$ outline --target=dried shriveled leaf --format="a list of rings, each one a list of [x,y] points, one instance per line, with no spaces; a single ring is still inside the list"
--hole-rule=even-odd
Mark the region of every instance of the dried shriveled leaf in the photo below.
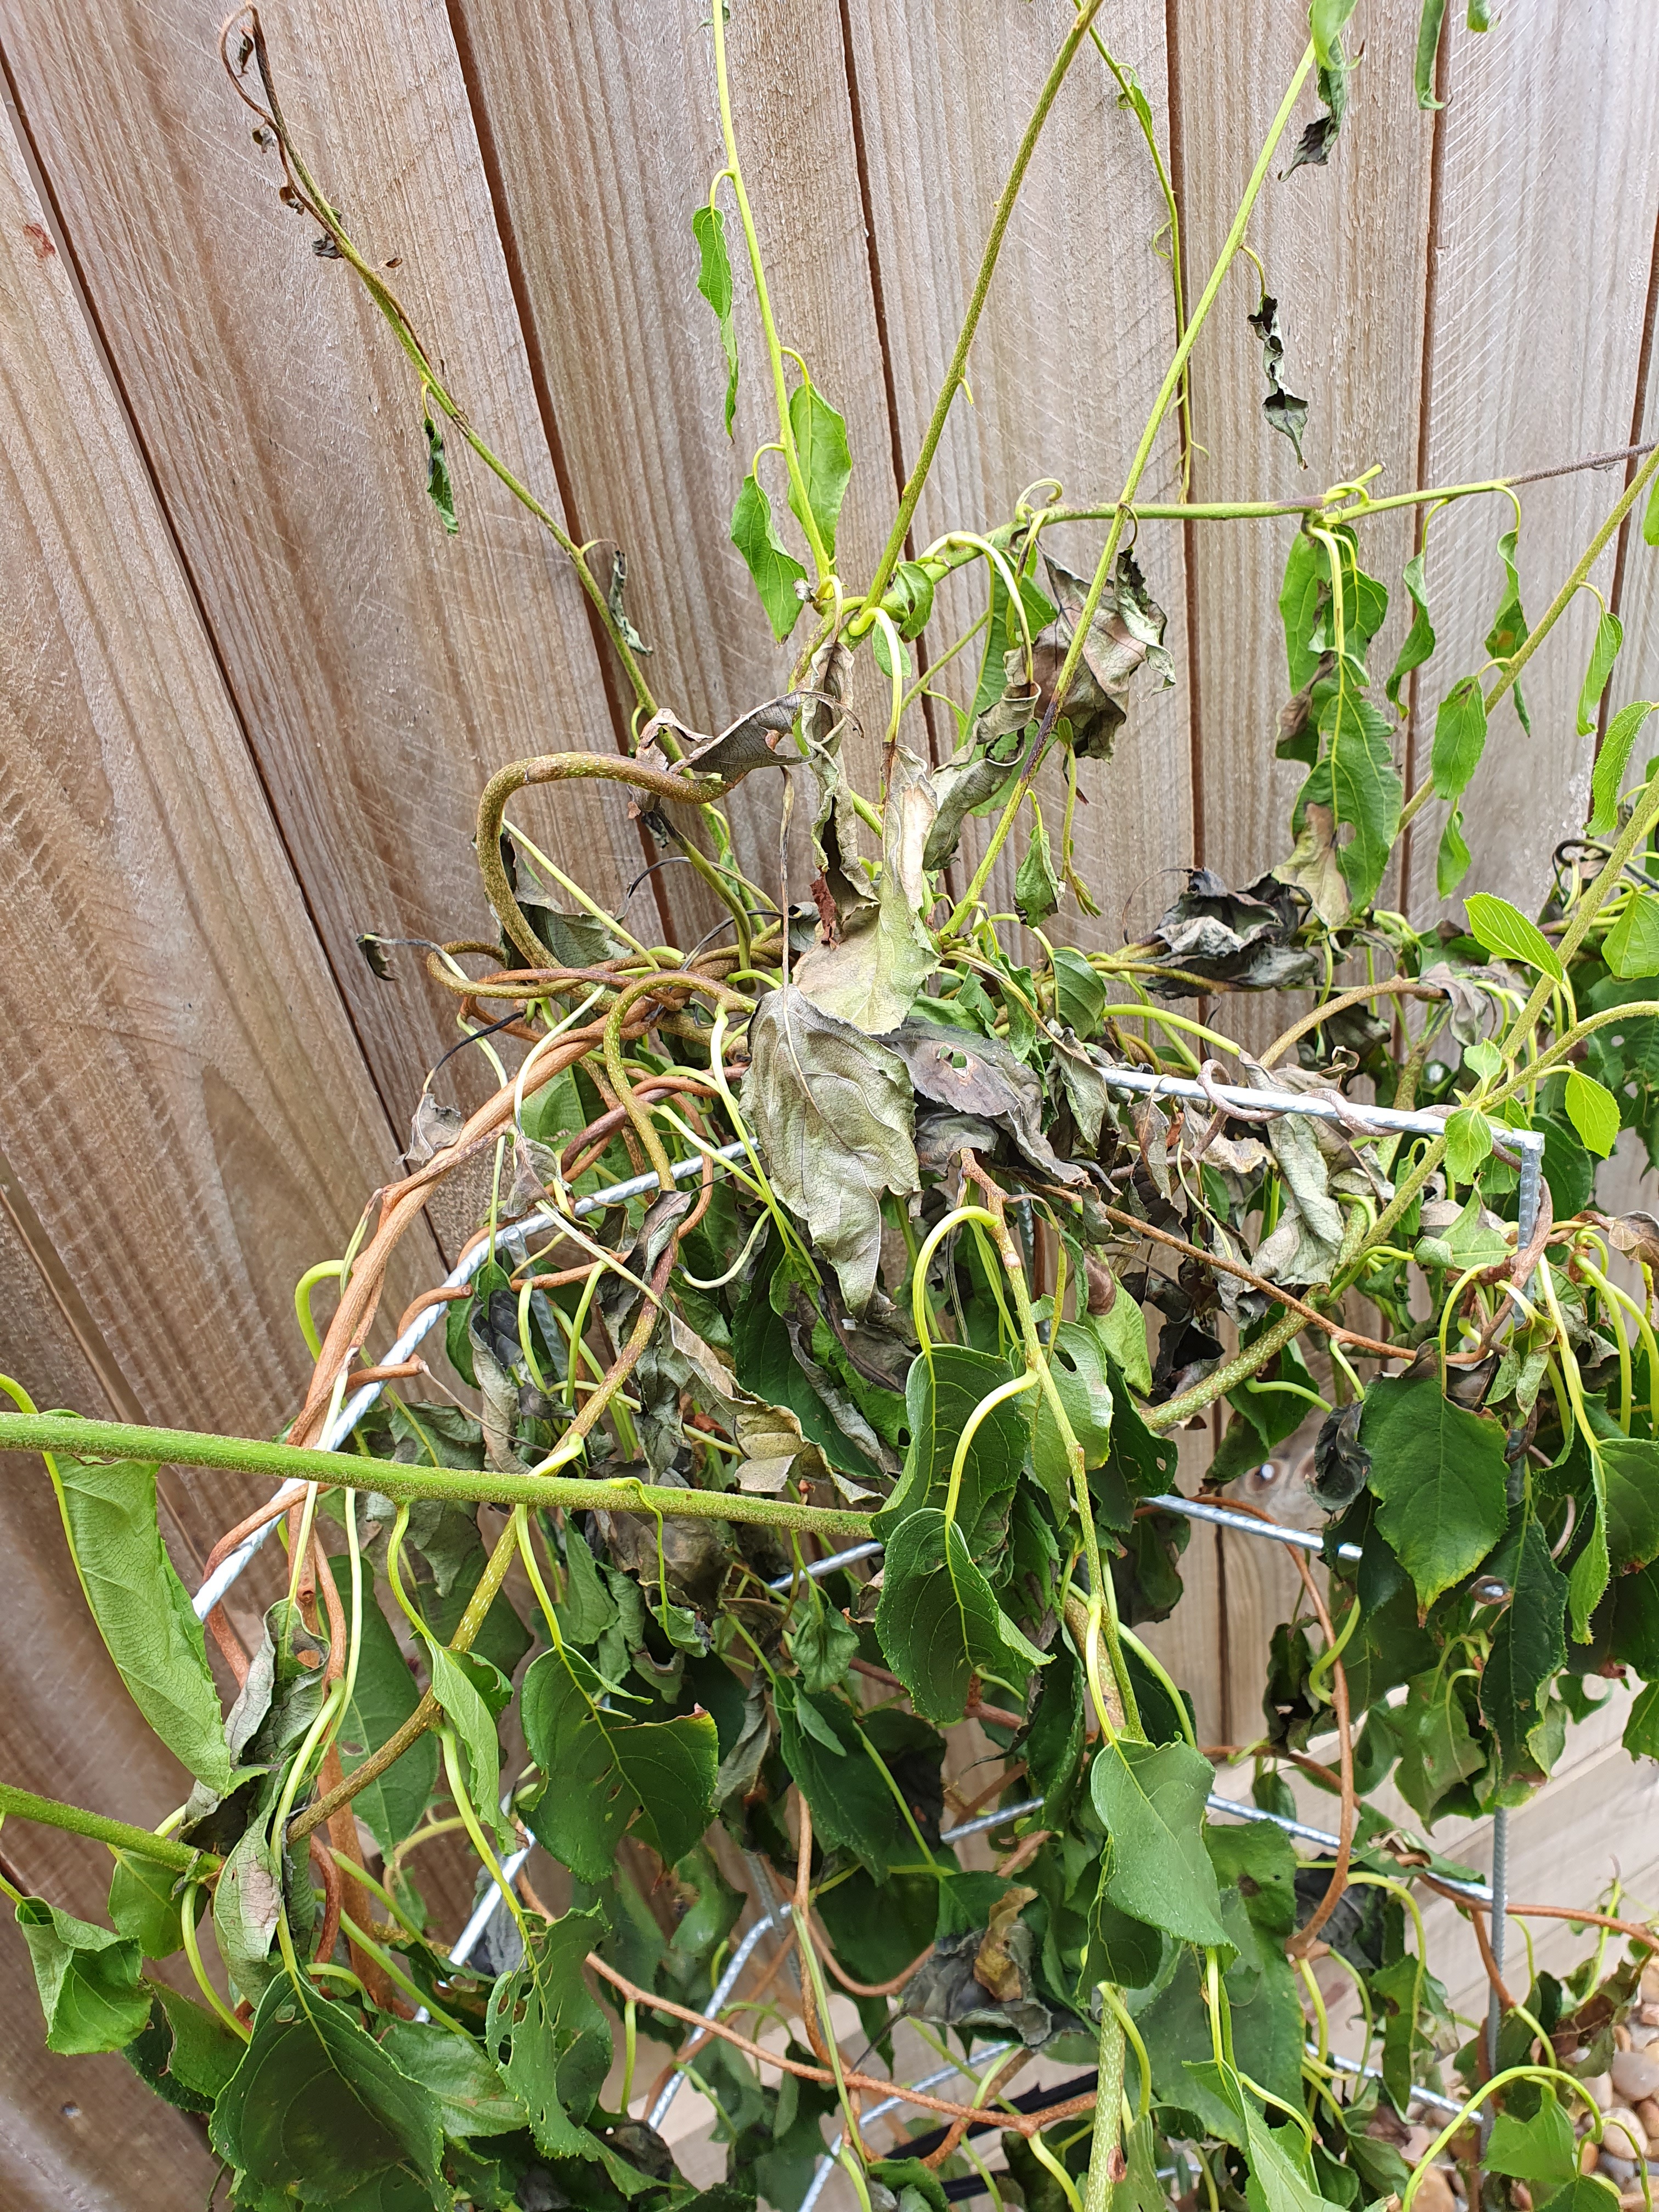
[[[1132,550],[1120,552],[1113,577],[1097,610],[1065,706],[1074,751],[1083,757],[1109,759],[1117,730],[1126,720],[1128,686],[1143,665],[1161,678],[1166,688],[1175,683],[1174,664],[1163,642],[1166,616],[1151,598]],[[1060,611],[1055,620],[1034,640],[1033,667],[1039,688],[1039,706],[1046,709],[1088,594],[1088,582],[1047,555],[1045,568]]]
[[[676,1315],[670,1314],[670,1337],[673,1347],[690,1366],[692,1389],[709,1410],[721,1419],[744,1454],[736,1470],[740,1488],[774,1494],[782,1490],[787,1480],[832,1481],[833,1474],[819,1447],[805,1437],[798,1418],[789,1408],[769,1405],[740,1386],[728,1361]]]
[[[1301,915],[1296,895],[1279,870],[1263,877],[1243,891],[1235,892],[1211,870],[1191,870],[1187,888],[1155,925],[1152,938],[1164,947],[1170,968],[1237,989],[1289,989],[1312,981],[1319,965],[1313,951],[1293,942]],[[1153,988],[1160,997],[1195,996],[1195,986],[1172,977],[1153,979]]]
[[[882,1035],[900,1024],[938,961],[936,945],[922,917],[931,900],[923,859],[939,808],[927,769],[917,756],[901,747],[895,759],[884,821],[884,858],[878,902],[844,920],[839,942],[813,949],[800,960],[794,976],[799,991],[817,1008],[871,1035]]]
[[[1042,1087],[1040,1079],[1000,1040],[933,1024],[914,1016],[884,1040],[902,1059],[918,1092],[959,1115],[983,1117],[1007,1132],[1025,1158],[1042,1172],[1062,1182],[1075,1183],[1086,1180],[1084,1169],[1059,1159],[1042,1129]]]
[[[965,817],[995,802],[1018,767],[1024,747],[1023,733],[1036,719],[1042,703],[1037,689],[1014,679],[1024,676],[1024,654],[1017,650],[1008,654],[1012,678],[994,702],[976,718],[969,738],[932,776],[938,809],[923,854],[924,867],[936,871],[946,866],[957,850]]]
[[[1306,467],[1300,445],[1308,415],[1309,402],[1290,392],[1283,384],[1280,374],[1285,354],[1276,297],[1264,292],[1255,312],[1248,319],[1261,340],[1268,392],[1262,409],[1268,423],[1292,443],[1300,465]]]
[[[911,1085],[902,1058],[851,1024],[824,1012],[793,985],[767,994],[758,1004],[748,1026],[751,1063],[743,1084],[743,1105],[778,1196],[807,1224],[812,1241],[836,1267],[849,1310],[862,1313],[875,1287],[880,1256],[882,1195],[906,1196],[919,1188]]]

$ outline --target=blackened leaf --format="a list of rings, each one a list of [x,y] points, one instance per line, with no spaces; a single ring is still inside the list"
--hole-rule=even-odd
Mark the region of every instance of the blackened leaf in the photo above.
[[[780,642],[789,635],[797,623],[804,602],[796,586],[805,582],[805,568],[781,544],[773,525],[770,501],[754,474],[744,477],[732,514],[730,537],[748,567],[776,638]]]
[[[631,1826],[670,1865],[689,1850],[712,1820],[719,1753],[715,1723],[701,1711],[665,1722],[631,1723],[599,1705],[599,1680],[576,1654],[553,1650],[535,1660],[525,1677],[520,1705],[526,1744],[549,1783],[525,1817],[538,1840],[583,1881],[599,1884],[609,1876],[619,1839]]]
[[[880,1256],[882,1196],[888,1192],[904,1197],[919,1188],[911,1086],[904,1063],[896,1054],[852,1025],[819,1010],[793,984],[765,994],[748,1025],[750,1065],[743,1084],[743,1105],[773,1184],[782,1201],[806,1223],[814,1245],[836,1267],[848,1310],[861,1315],[875,1287]]]
[[[1508,1522],[1503,1431],[1495,1423],[1451,1404],[1442,1394],[1437,1376],[1383,1379],[1366,1393],[1360,1440],[1371,1456],[1370,1487],[1380,1502],[1377,1526],[1416,1585],[1420,1607],[1425,1611],[1440,1594],[1477,1567],[1503,1535]]]
[[[942,1725],[962,1719],[971,1679],[976,1671],[1022,1688],[1030,1673],[1047,1661],[1001,1611],[991,1586],[975,1563],[961,1529],[933,1508],[922,1508],[908,1516],[888,1540],[876,1629],[889,1662],[903,1681],[917,1712]]]
[[[1276,297],[1263,292],[1257,310],[1248,318],[1261,343],[1264,368],[1269,390],[1262,409],[1270,426],[1286,436],[1293,446],[1300,465],[1306,467],[1300,444],[1308,414],[1308,401],[1291,394],[1283,384],[1280,374],[1285,353]]]
[[[150,2014],[151,1992],[143,1978],[140,1943],[79,1919],[38,1899],[25,1899],[15,1906],[15,1918],[28,1949],[46,2027],[46,2045],[52,2051],[70,2055],[118,2051],[132,2041],[146,2026]]]
[[[738,353],[732,307],[732,275],[724,235],[724,216],[719,209],[704,205],[693,213],[692,228],[700,252],[699,292],[716,314],[728,372],[724,408],[725,428],[728,437],[732,436],[738,375]]]
[[[599,2145],[583,2126],[610,2062],[612,2039],[604,2014],[583,1980],[583,1960],[605,1934],[605,1915],[598,1909],[571,1912],[533,1929],[523,1964],[498,1978],[491,1992],[484,2040],[489,2058],[526,2110],[538,2148],[546,2156],[594,2158]]]
[[[778,759],[779,742],[808,708],[822,701],[823,695],[808,690],[784,694],[743,714],[715,738],[698,742],[687,753],[685,766],[701,774],[719,775],[732,782],[760,767],[787,764]]]
[[[909,1514],[923,1507],[943,1510],[959,1440],[975,1411],[992,1393],[1012,1379],[1015,1371],[1002,1359],[967,1347],[941,1343],[914,1361],[906,1382],[906,1407],[910,1438],[899,1486],[872,1525],[878,1536],[890,1540]],[[1002,1548],[1009,1505],[1030,1439],[1030,1395],[1001,1400],[976,1425],[963,1457],[956,1516],[975,1556],[988,1562]]]
[[[1169,686],[1174,683],[1173,662],[1163,641],[1167,617],[1151,598],[1133,554],[1127,549],[1119,555],[1112,579],[1098,605],[1064,706],[1072,731],[1072,749],[1081,757],[1109,759],[1116,731],[1126,720],[1128,686],[1143,665]],[[1088,582],[1046,555],[1045,567],[1060,611],[1055,621],[1034,641],[1033,665],[1042,706],[1047,707],[1088,596]]]
[[[1048,1177],[1075,1184],[1086,1179],[1084,1169],[1058,1158],[1042,1127],[1042,1079],[1000,1039],[941,1027],[926,1018],[934,1001],[924,1000],[915,1013],[882,1042],[891,1047],[906,1067],[917,1092],[958,1114],[985,1117],[1005,1129],[1027,1159]]]
[[[789,395],[788,415],[806,493],[807,507],[830,558],[834,559],[837,520],[853,468],[843,416],[808,382],[803,382]],[[804,529],[807,524],[792,480],[789,502]]]
[[[1589,735],[1595,731],[1600,702],[1623,642],[1623,626],[1618,616],[1604,607],[1599,617],[1596,633],[1580,693],[1577,708],[1577,729],[1579,735]]]
[[[939,809],[922,856],[925,868],[936,871],[945,866],[957,852],[965,817],[996,801],[1020,765],[1026,731],[1039,708],[1037,690],[1022,682],[1016,684],[1004,684],[988,708],[976,715],[969,736],[932,777]]]
[[[1186,887],[1153,927],[1152,938],[1164,948],[1169,967],[1237,989],[1287,989],[1312,980],[1317,963],[1311,950],[1295,945],[1294,938],[1300,916],[1297,899],[1286,885],[1296,863],[1304,857],[1299,848],[1297,855],[1245,890],[1235,892],[1213,870],[1189,870]],[[1173,981],[1154,984],[1160,995],[1192,995],[1193,987]]]
[[[428,448],[427,488],[447,533],[455,536],[459,528],[442,434],[440,426],[428,415],[422,418]]]
[[[1203,1840],[1205,1804],[1213,1778],[1208,1763],[1185,1741],[1154,1747],[1119,1739],[1097,1749],[1091,1774],[1093,1804],[1109,1836],[1101,1894],[1121,1911],[1180,1940],[1208,1946],[1226,1943],[1216,1877]]]
[[[1492,658],[1501,662],[1510,659],[1526,641],[1528,631],[1521,601],[1516,559],[1517,532],[1514,528],[1501,536],[1498,544],[1505,574],[1505,588],[1484,648]],[[1518,679],[1511,687],[1517,715],[1524,730],[1530,735],[1530,720]]]
[[[198,1780],[220,1795],[229,1786],[231,1766],[217,1692],[205,1656],[203,1629],[162,1544],[156,1520],[156,1465],[131,1462],[101,1465],[58,1455],[46,1455],[74,1564],[94,1620],[124,1681],[151,1729]]]
[[[1370,1455],[1358,1443],[1359,1425],[1364,1401],[1357,1401],[1332,1411],[1322,1424],[1314,1446],[1314,1469],[1309,1487],[1327,1511],[1338,1512],[1349,1505],[1366,1486],[1370,1471]]]
[[[1480,1680],[1481,1712],[1497,1736],[1503,1753],[1506,1778],[1534,1780],[1547,1771],[1548,1761],[1541,1739],[1548,1684],[1565,1662],[1565,1620],[1568,1583],[1551,1557],[1549,1544],[1528,1502],[1520,1522],[1489,1563],[1492,1577],[1507,1586],[1512,1594],[1492,1632],[1490,1655]]]
[[[246,2056],[216,2102],[210,2129],[213,2148],[226,2161],[264,2191],[327,2204],[387,2169],[403,2166],[435,2184],[443,2138],[438,2104],[428,2091],[409,2079],[342,2006],[283,1977],[272,1984],[259,2003]]]
[[[365,933],[358,935],[355,940],[365,960],[378,980],[386,982],[393,980],[391,963],[385,942],[375,933]]]
[[[628,570],[627,556],[621,547],[604,543],[593,550],[592,563],[604,589],[606,608],[616,632],[635,654],[649,654],[652,650],[628,615],[625,605]]]

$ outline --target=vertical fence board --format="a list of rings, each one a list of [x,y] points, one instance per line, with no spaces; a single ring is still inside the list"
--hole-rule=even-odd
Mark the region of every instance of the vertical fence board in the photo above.
[[[120,3],[96,11],[6,0],[0,27],[21,104],[330,958],[394,1117],[410,1113],[431,1058],[454,1037],[446,1000],[404,954],[401,988],[377,983],[353,945],[357,931],[440,939],[484,934],[489,920],[471,848],[479,788],[493,769],[513,757],[571,746],[613,752],[616,741],[582,599],[556,547],[450,434],[461,534],[449,540],[427,495],[420,400],[405,358],[349,269],[311,253],[312,229],[278,204],[275,155],[259,149],[216,57],[217,9]],[[481,428],[556,511],[556,493],[447,20],[440,0],[308,3],[273,12],[269,35],[289,122],[371,260],[391,272],[436,359]],[[641,864],[621,795],[562,789],[556,811],[526,803],[526,820],[608,901]]]
[[[456,0],[470,83],[507,214],[506,228],[533,354],[557,421],[572,495],[586,530],[617,540],[628,552],[629,606],[654,650],[648,668],[660,698],[697,728],[715,729],[787,686],[812,617],[778,645],[729,532],[729,515],[754,448],[778,435],[775,397],[742,231],[729,185],[719,195],[733,274],[740,369],[732,443],[722,433],[726,366],[714,317],[696,290],[699,258],[690,221],[725,163],[708,15],[696,7],[614,0],[586,10],[538,10],[523,21],[483,0]],[[817,385],[845,415],[854,467],[838,532],[836,563],[852,590],[872,570],[895,496],[890,439],[858,187],[838,12],[832,0],[788,9],[733,9],[727,38],[734,123],[781,340],[800,349]],[[775,895],[777,779],[757,775],[729,805],[738,848],[756,882]],[[759,464],[781,536],[796,543],[780,457]],[[874,791],[879,724],[845,748],[856,781]],[[867,683],[859,691],[866,726],[884,694]]]
[[[1364,40],[1347,115],[1328,164],[1283,174],[1303,126],[1317,110],[1310,82],[1274,159],[1248,234],[1280,308],[1286,387],[1310,398],[1302,469],[1289,441],[1267,424],[1260,340],[1248,322],[1260,295],[1256,274],[1242,255],[1230,272],[1194,352],[1194,500],[1315,500],[1328,485],[1382,463],[1375,492],[1407,489],[1416,477],[1431,118],[1417,109],[1411,84],[1416,15],[1372,8],[1355,21],[1350,45]],[[1289,692],[1277,600],[1294,520],[1191,525],[1197,665],[1193,683],[1204,861],[1233,884],[1245,885],[1289,853],[1289,811],[1305,769],[1274,760],[1278,713]],[[1188,289],[1195,297],[1207,279],[1256,156],[1305,46],[1305,21],[1295,9],[1229,9],[1182,20],[1178,54]],[[1412,548],[1413,519],[1404,513],[1364,526],[1362,559],[1389,584],[1394,604],[1371,663],[1378,694],[1409,617],[1398,574]]]
[[[1104,64],[1085,40],[1047,120],[1012,219],[968,368],[972,396],[957,398],[915,518],[915,550],[949,528],[986,532],[1011,519],[1018,495],[1044,474],[1058,473],[1073,505],[1116,497],[1175,341],[1171,284],[1153,243],[1165,215],[1150,156]],[[852,50],[868,160],[873,246],[882,284],[899,431],[907,468],[914,463],[970,296],[994,209],[1048,71],[1073,19],[1072,9],[999,0],[988,11],[948,0],[938,8],[894,12],[851,0]],[[1111,763],[1083,765],[1076,833],[1079,871],[1106,912],[1091,922],[1066,898],[1053,933],[1087,945],[1118,945],[1125,905],[1139,911],[1151,876],[1188,860],[1192,841],[1187,689],[1159,692],[1143,673]],[[1115,54],[1145,82],[1160,142],[1166,137],[1164,9],[1141,0],[1100,19]],[[1149,525],[1137,549],[1153,595],[1165,609],[1177,667],[1184,660],[1185,576],[1179,532]],[[1091,573],[1107,529],[1103,522],[1059,529],[1043,541],[1071,568]],[[939,593],[948,639],[984,611],[987,588],[977,568],[972,580]],[[1142,489],[1149,499],[1175,495],[1177,446],[1166,431]],[[981,648],[976,640],[939,685],[961,704],[972,699]],[[987,892],[994,908],[1008,909],[1024,832],[996,866]],[[1046,771],[1038,788],[1056,848],[1064,784]],[[969,822],[959,870],[964,883],[992,824]],[[941,713],[941,738],[956,743],[954,720]]]
[[[1628,441],[1651,259],[1659,169],[1631,150],[1651,146],[1659,119],[1654,15],[1638,0],[1589,13],[1559,3],[1512,13],[1484,38],[1453,37],[1434,273],[1434,346],[1429,395],[1428,480],[1468,481],[1565,463]],[[1583,819],[1595,741],[1577,735],[1575,707],[1598,614],[1593,596],[1582,592],[1529,665],[1522,681],[1534,727],[1528,740],[1507,701],[1495,712],[1485,758],[1466,803],[1474,866],[1463,890],[1495,890],[1534,912],[1547,891],[1553,845]],[[1435,705],[1456,678],[1479,667],[1503,582],[1495,540],[1512,522],[1507,500],[1462,501],[1434,524],[1427,562],[1439,648],[1420,682],[1419,757],[1425,750]],[[1519,554],[1523,607],[1534,622],[1586,547],[1623,483],[1617,471],[1577,473],[1524,489]],[[1419,917],[1435,909],[1435,853],[1444,810],[1431,806],[1412,845],[1413,908]],[[1613,569],[1611,545],[1592,577],[1605,593]],[[1631,548],[1633,582],[1650,556],[1638,543]],[[1458,580],[1435,592],[1436,569]]]

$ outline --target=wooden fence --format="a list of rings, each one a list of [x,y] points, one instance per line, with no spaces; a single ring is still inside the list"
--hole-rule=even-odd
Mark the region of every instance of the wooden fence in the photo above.
[[[487,773],[519,754],[623,741],[620,702],[569,573],[491,477],[456,459],[461,534],[448,539],[426,496],[421,416],[396,347],[348,270],[314,256],[219,68],[212,0],[0,0],[10,127],[0,130],[0,534],[5,581],[0,995],[0,1360],[46,1403],[194,1425],[272,1429],[292,1407],[305,1364],[289,1294],[392,1167],[426,1069],[453,1034],[407,954],[392,987],[372,976],[353,939],[483,929],[470,827]],[[768,434],[757,331],[746,325],[735,447],[720,434],[720,340],[696,291],[689,218],[721,161],[703,0],[602,0],[526,9],[489,0],[270,0],[265,25],[294,129],[370,258],[388,269],[471,413],[575,535],[620,543],[659,693],[704,729],[779,690],[786,670],[726,532],[743,457]],[[1286,322],[1289,383],[1311,398],[1307,473],[1262,421],[1249,281],[1236,276],[1194,356],[1195,497],[1297,497],[1380,463],[1387,488],[1539,469],[1638,441],[1646,431],[1659,167],[1659,15],[1650,0],[1513,0],[1483,39],[1449,24],[1434,115],[1412,97],[1418,0],[1362,0],[1353,108],[1331,164],[1268,183],[1252,234]],[[855,466],[840,541],[847,575],[870,569],[962,313],[993,203],[1071,10],[1066,0],[734,0],[730,29],[738,128],[784,333],[847,415]],[[1116,86],[1085,50],[1041,142],[916,530],[994,524],[1029,481],[1058,473],[1073,499],[1113,497],[1173,341],[1162,198]],[[1182,671],[1089,785],[1082,860],[1106,910],[1094,942],[1156,916],[1175,867],[1199,860],[1243,883],[1280,856],[1294,770],[1271,757],[1283,675],[1273,607],[1288,526],[1146,524],[1139,547]],[[88,1627],[38,1465],[8,1469],[0,1765],[9,1778],[150,1820],[181,1796]],[[9,2206],[164,2207],[206,2197],[206,2148],[113,2061],[47,2058],[20,1945],[0,1942],[0,2191]],[[1145,84],[1180,205],[1189,294],[1203,279],[1306,34],[1297,0],[1114,0],[1103,34]],[[1531,742],[1506,712],[1482,768],[1474,882],[1536,902],[1555,836],[1578,817],[1593,752],[1572,712],[1595,611],[1584,596],[1529,670]],[[1180,1657],[1213,1740],[1248,1730],[1264,1638],[1285,1590],[1267,1549],[1196,1537]],[[1477,664],[1498,576],[1492,507],[1471,501],[1436,525],[1436,564],[1468,578],[1434,599],[1441,649],[1417,699],[1407,754],[1449,678]],[[1520,558],[1527,603],[1543,605],[1619,490],[1620,465],[1529,488]],[[614,902],[644,864],[621,803],[581,794],[538,817],[555,853]],[[1595,574],[1628,631],[1613,702],[1659,677],[1659,562],[1618,539]],[[0,1844],[13,1878],[95,1913],[100,1854],[18,1826]],[[169,1537],[188,1576],[233,1503],[222,1486],[172,1476],[164,1484]],[[687,870],[664,869],[639,896],[680,933],[702,927]],[[1631,1787],[1622,1756],[1597,1784],[1609,1811],[1583,1847],[1604,1851]],[[400,1289],[441,1268],[437,1234],[408,1239]],[[1415,526],[1403,514],[1367,541],[1395,576]],[[1420,839],[1405,863],[1414,910],[1432,895],[1432,848]],[[1176,450],[1164,441],[1145,489],[1175,492]]]

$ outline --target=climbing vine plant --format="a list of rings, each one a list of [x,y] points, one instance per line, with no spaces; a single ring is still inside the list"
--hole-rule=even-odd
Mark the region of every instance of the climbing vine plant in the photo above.
[[[1625,1744],[1659,1756],[1659,1222],[1597,1210],[1595,1174],[1622,1128],[1659,1160],[1659,780],[1640,771],[1647,704],[1613,714],[1580,831],[1533,916],[1487,893],[1421,929],[1388,903],[1404,830],[1434,810],[1437,884],[1451,898],[1471,866],[1468,797],[1528,663],[1627,515],[1659,541],[1658,453],[1628,486],[1535,623],[1518,586],[1513,482],[1372,494],[1370,475],[1297,507],[1139,501],[1167,422],[1191,434],[1186,369],[1278,164],[1329,160],[1346,107],[1348,0],[1324,0],[1214,269],[1188,312],[1119,496],[1077,510],[1030,495],[1011,514],[907,550],[1021,182],[1062,79],[1097,50],[1176,216],[1150,110],[1081,0],[1000,201],[969,310],[874,575],[860,591],[836,567],[836,529],[853,465],[843,420],[780,335],[732,122],[722,9],[710,25],[726,161],[691,224],[698,290],[719,320],[728,432],[740,375],[770,378],[777,433],[743,477],[730,535],[792,665],[779,692],[716,736],[693,732],[653,695],[624,568],[586,553],[486,445],[384,276],[364,258],[294,142],[255,15],[223,35],[283,198],[388,322],[417,383],[442,526],[464,524],[455,458],[468,447],[561,544],[635,702],[629,757],[607,744],[520,761],[482,799],[477,852],[500,941],[426,951],[500,1087],[464,1119],[428,1086],[409,1171],[299,1286],[316,1369],[281,1443],[132,1428],[19,1407],[0,1440],[45,1454],[96,1622],[144,1719],[195,1779],[155,1833],[4,1786],[5,1816],[54,1823],[108,1844],[107,1925],[14,1893],[47,2039],[61,2052],[122,2051],[159,2094],[199,2118],[244,2212],[796,2212],[832,2152],[863,2212],[938,2212],[988,2191],[1037,2212],[1285,2211],[1381,2201],[1607,2211],[1647,2197],[1645,2121],[1602,2118],[1607,2069],[1632,2104],[1659,2069],[1632,2045],[1659,1941],[1614,1893],[1510,1909],[1588,1931],[1579,1964],[1505,1978],[1486,1929],[1489,1892],[1426,1841],[1437,1821],[1520,1805],[1549,1776],[1571,1723],[1624,1702]],[[1067,908],[1097,912],[1073,860],[1080,787],[1174,675],[1138,524],[1159,514],[1285,533],[1279,756],[1304,769],[1282,850],[1249,885],[1196,870],[1145,940],[1088,954],[1054,940]],[[1174,1437],[1208,1440],[1206,1489],[1309,1437],[1323,1551],[1281,1627],[1250,1741],[1206,1747],[1192,1701],[1141,1632],[1175,1611],[1190,1517],[1178,1511]],[[723,921],[690,951],[646,944],[532,842],[526,796],[601,777],[623,786],[664,855],[690,863]],[[161,1462],[269,1474],[270,1505],[228,1532],[210,1567],[278,1536],[258,1570],[275,1594],[250,1649],[219,1601],[205,1625],[236,1687],[228,1712],[155,1523]],[[1455,500],[1493,502],[1503,521],[1484,665],[1445,672],[1427,772],[1406,789],[1407,680],[1435,654],[1431,517]],[[489,1194],[452,1283],[403,1318],[427,1311],[446,1358],[368,1352],[398,1243],[445,1182],[483,1170]],[[739,866],[731,808],[779,774],[811,836],[811,882],[757,884]],[[1475,1921],[1495,1997],[1491,2023],[1457,2018],[1426,1945],[1419,1899],[1449,1896]],[[486,1940],[444,1936],[422,1898],[420,1853],[462,1835],[476,1856]],[[1366,563],[1373,517],[1421,511],[1402,586],[1412,615],[1390,670],[1372,653],[1391,596]],[[659,2124],[682,2078],[708,2100],[724,2179],[683,2179]],[[842,759],[858,655],[890,702],[877,788],[860,791]],[[1267,426],[1299,443],[1310,405],[1284,384],[1279,306],[1262,277]],[[1274,1042],[1254,1055],[1226,1031],[1241,995],[1296,994]],[[1103,536],[1091,574],[1073,574],[1048,549],[1053,526],[1092,520]],[[1604,611],[1577,727],[1588,735],[1621,647]],[[977,619],[944,635],[940,586],[977,576]],[[1426,0],[1418,94],[1431,106],[1444,0]],[[733,302],[751,286],[765,348],[740,361]],[[1016,913],[991,910],[999,856],[1017,854]],[[954,716],[957,741],[929,765],[923,714]],[[362,950],[390,988],[408,962],[388,939]],[[966,706],[939,672],[958,654],[978,665]],[[1221,1765],[1249,1779],[1230,1811],[1212,1795]],[[1039,769],[1059,768],[1064,811],[1045,818]],[[1321,109],[1287,146],[1310,77]]]

